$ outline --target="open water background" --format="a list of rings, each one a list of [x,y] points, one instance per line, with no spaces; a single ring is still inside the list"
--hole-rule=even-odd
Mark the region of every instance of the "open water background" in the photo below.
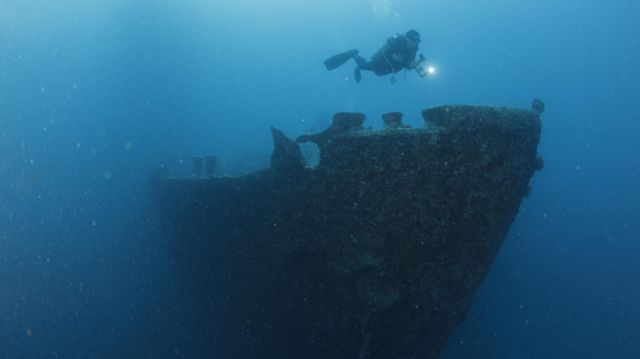
[[[119,358],[131,353],[149,353],[149,357],[180,357],[187,342],[168,343],[175,349],[158,354],[149,334],[164,331],[150,326],[161,315],[156,306],[171,285],[166,280],[171,254],[155,213],[146,177],[158,164],[166,164],[174,174],[188,174],[190,157],[209,153],[221,156],[223,173],[242,173],[266,165],[271,148],[270,124],[293,136],[327,127],[332,112],[357,111],[368,114],[368,125],[378,128],[382,112],[403,111],[409,124],[421,126],[420,110],[438,104],[481,104],[528,108],[534,96],[547,102],[540,150],[546,165],[532,180],[533,193],[522,204],[521,211],[470,312],[443,352],[442,358],[607,358],[634,359],[640,357],[640,37],[640,1],[464,0],[369,0],[304,2],[289,0],[182,1],[0,0],[0,358]],[[395,84],[366,72],[360,85],[352,80],[353,63],[328,73],[321,64],[325,57],[354,47],[369,57],[388,36],[414,28],[422,34],[421,51],[437,69],[437,75],[421,79],[413,73],[399,74]]]

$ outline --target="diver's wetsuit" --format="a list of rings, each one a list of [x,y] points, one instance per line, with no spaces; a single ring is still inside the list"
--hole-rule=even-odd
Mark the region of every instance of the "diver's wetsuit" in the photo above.
[[[358,51],[354,49],[331,57],[324,62],[327,69],[332,70],[343,64],[351,58],[353,58],[357,64],[354,75],[355,79],[359,82],[361,78],[360,70],[371,71],[380,76],[398,72],[403,69],[415,69],[417,65],[416,56],[420,40],[418,35],[409,36],[409,32],[405,35],[398,35],[394,37],[390,37],[385,43],[372,57],[370,61],[368,61],[358,54]]]

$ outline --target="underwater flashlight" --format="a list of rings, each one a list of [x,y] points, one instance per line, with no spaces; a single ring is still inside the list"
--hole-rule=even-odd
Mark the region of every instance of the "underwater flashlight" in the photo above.
[[[421,77],[430,76],[434,76],[437,72],[437,70],[435,66],[431,65],[426,65],[416,68],[416,70]]]
[[[421,53],[419,56],[419,62],[415,68],[414,68],[418,74],[422,77],[429,76],[433,76],[436,74],[437,70],[435,66],[427,64],[427,60]]]

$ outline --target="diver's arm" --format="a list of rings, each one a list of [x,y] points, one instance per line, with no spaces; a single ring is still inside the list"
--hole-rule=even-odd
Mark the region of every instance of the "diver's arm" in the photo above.
[[[413,60],[407,67],[407,69],[411,70],[412,69],[418,69],[426,60],[427,59],[423,56],[425,55],[420,54],[417,60]]]
[[[425,61],[426,63],[426,57],[425,59],[424,55],[420,54],[418,60],[413,62],[412,65],[411,69],[415,70],[419,75],[421,77],[425,77],[427,74],[424,69],[422,65]]]
[[[421,67],[422,61],[423,60],[412,60],[414,61],[409,61],[404,65],[405,69],[410,70],[417,70]]]

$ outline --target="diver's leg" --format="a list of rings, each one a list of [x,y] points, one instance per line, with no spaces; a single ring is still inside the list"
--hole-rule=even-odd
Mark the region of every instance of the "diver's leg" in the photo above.
[[[367,60],[365,59],[356,52],[353,56],[353,58],[358,65],[359,66],[363,66],[367,64]]]
[[[361,70],[368,71],[374,71],[375,69],[374,63],[365,61],[363,63],[359,63],[358,66]]]
[[[354,77],[356,81],[356,82],[360,82],[361,78],[361,70],[368,71],[373,71],[375,67],[374,67],[372,62],[368,62],[362,58],[360,56],[361,61],[355,60],[358,61],[358,66],[355,68],[354,73]],[[356,59],[354,56],[354,60]]]
[[[325,60],[324,64],[327,70],[332,70],[337,68],[342,65],[350,59],[353,58],[358,57],[358,50],[354,49],[335,55]]]
[[[361,67],[357,66],[354,71],[354,79],[359,83],[361,79],[361,73],[360,68]]]

